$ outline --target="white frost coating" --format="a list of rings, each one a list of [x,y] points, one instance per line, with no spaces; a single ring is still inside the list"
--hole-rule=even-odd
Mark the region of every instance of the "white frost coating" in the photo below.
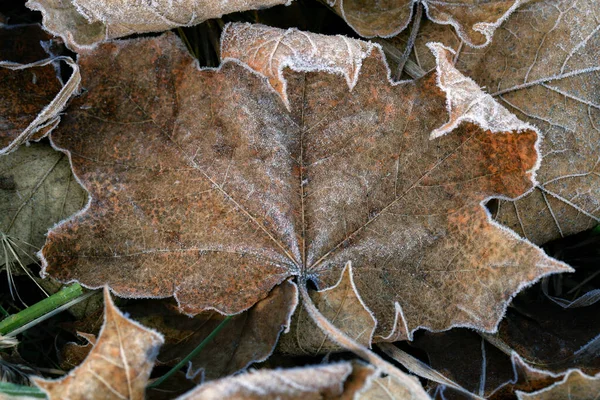
[[[248,373],[221,379],[204,384],[177,398],[179,400],[190,400],[201,399],[205,400],[229,398],[242,398],[260,396],[272,398],[288,398],[292,397],[299,398],[312,395],[316,392],[327,390],[338,396],[344,392],[344,384],[352,372],[352,365],[348,362],[318,366],[300,367],[288,369],[266,370],[252,371]]]
[[[55,35],[62,37],[70,48],[80,51],[93,49],[98,43],[138,33],[159,32],[182,26],[192,26],[213,18],[219,18],[224,14],[290,4],[292,0],[153,0],[149,1],[115,0],[30,0],[25,4],[28,8],[42,12],[44,29]]]
[[[434,22],[443,25],[451,25],[456,31],[460,39],[469,46],[475,48],[482,48],[488,46],[492,41],[495,30],[506,21],[511,14],[524,3],[523,0],[516,0],[514,4],[497,20],[494,22],[482,22],[476,23],[471,27],[473,31],[478,32],[485,36],[485,42],[479,45],[472,43],[466,31],[459,21],[451,17],[445,20],[437,18],[435,16],[429,9],[429,1],[425,0],[421,0],[425,9],[428,18]],[[443,13],[444,16],[449,16],[449,13]]]
[[[283,73],[285,68],[290,68],[299,72],[313,72],[320,71],[344,76],[350,90],[356,85],[363,61],[378,46],[372,43],[346,37],[341,35],[331,36],[304,32],[294,28],[284,30],[257,24],[241,23],[233,23],[225,26],[221,38],[221,56],[223,60],[234,59],[249,65],[251,68],[267,77],[273,89],[278,93],[289,111],[290,105],[286,90],[287,86]]]
[[[539,133],[533,126],[520,120],[513,114],[494,100],[492,96],[482,91],[478,85],[471,79],[465,76],[455,68],[449,56],[456,53],[451,49],[439,43],[428,43],[427,45],[436,58],[437,84],[445,92],[447,108],[450,119],[446,124],[434,130],[431,134],[431,139],[440,137],[452,131],[464,120],[478,124],[483,129],[498,132],[533,130]]]
[[[562,385],[566,384],[569,380],[572,375],[577,374],[579,375],[591,383],[594,381],[600,381],[600,373],[595,376],[588,375],[577,369],[570,369],[565,372],[563,379],[554,383],[553,384],[542,389],[537,391],[528,393],[518,390],[516,392],[518,400],[534,400],[544,393],[549,392]],[[555,377],[558,375],[545,371],[541,371],[551,376]],[[590,389],[590,395],[592,395],[592,389]],[[595,399],[598,399],[598,396],[596,395]]]

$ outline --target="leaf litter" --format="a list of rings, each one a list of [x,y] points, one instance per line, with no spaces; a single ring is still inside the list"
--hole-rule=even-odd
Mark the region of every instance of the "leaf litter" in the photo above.
[[[376,355],[381,351],[422,379],[433,398],[526,398],[570,391],[583,396],[594,391],[594,362],[598,338],[589,340],[566,360],[541,359],[527,350],[514,334],[513,307],[524,316],[530,300],[521,294],[496,332],[510,298],[544,275],[539,293],[566,311],[583,315],[596,305],[594,272],[547,276],[568,267],[547,256],[518,233],[539,244],[556,235],[525,227],[535,210],[515,206],[519,227],[502,217],[507,204],[517,204],[541,189],[560,237],[593,226],[593,210],[586,226],[548,202],[548,195],[578,209],[581,193],[565,202],[566,191],[582,187],[579,181],[559,194],[549,187],[544,167],[551,153],[546,153],[547,129],[534,112],[510,96],[540,86],[588,106],[588,120],[594,128],[593,78],[596,25],[592,2],[571,5],[548,0],[522,4],[517,1],[455,6],[424,1],[403,6],[420,11],[439,24],[415,20],[404,53],[415,55],[403,61],[400,54],[405,36],[377,40],[393,60],[400,60],[414,81],[395,82],[378,45],[358,40],[248,24],[229,24],[223,30],[220,68],[200,70],[173,36],[96,45],[110,36],[98,36],[82,47],[63,33],[70,47],[82,52],[77,59],[83,70],[84,93],[71,101],[50,141],[71,160],[77,181],[89,192],[87,208],[54,228],[48,241],[51,258],[43,258],[45,272],[94,287],[111,286],[119,295],[178,299],[130,301],[143,323],[172,336],[173,346],[160,352],[170,366],[226,318],[219,313],[236,315],[212,344],[221,351],[203,352],[188,368],[188,377],[200,382],[228,376],[270,356],[282,330],[288,332],[275,352],[316,354],[351,350],[388,374],[354,363],[328,363],[324,369],[266,370],[204,384],[188,395],[250,398],[288,395],[292,398],[335,394],[335,398],[428,397],[419,384]],[[372,352],[371,342],[420,338],[423,330],[450,330],[465,338],[457,326],[475,327],[483,362],[479,377],[461,386],[394,345],[382,344]],[[510,84],[523,70],[504,65],[497,92],[490,91],[487,79],[494,79],[497,53],[517,66],[521,59],[510,54],[532,54],[528,43],[540,41],[523,83]],[[549,39],[571,29],[573,46],[557,75],[544,77],[546,61],[561,58]],[[529,40],[496,40],[505,33],[527,31],[524,16],[534,16]],[[341,366],[346,373],[313,388],[315,377]],[[94,349],[91,342],[80,350],[72,346],[72,365]],[[192,386],[180,372],[168,380],[170,388]],[[265,379],[282,379],[305,391],[265,385]],[[544,321],[521,328],[545,336]],[[56,127],[58,119],[51,115],[49,126],[38,128],[40,138]],[[516,234],[493,221],[483,205],[490,201],[492,216],[515,230]],[[571,330],[582,339],[595,330],[576,326]],[[127,31],[103,22],[98,33]],[[504,374],[495,381],[486,380],[490,366]],[[285,360],[276,353],[263,367]],[[550,87],[549,82],[569,80],[569,86]],[[458,361],[448,354],[449,366],[460,368]],[[145,393],[153,399],[160,392],[153,388]],[[64,380],[73,383],[79,367]],[[297,310],[297,287],[304,302]],[[121,378],[102,383],[111,389]],[[587,75],[583,85],[570,78]],[[570,124],[568,115],[560,121],[561,127]],[[528,81],[539,69],[541,79]],[[87,143],[93,131],[95,149]],[[509,355],[513,379],[505,361]],[[129,72],[146,71],[141,78]],[[471,367],[477,376],[477,359]]]

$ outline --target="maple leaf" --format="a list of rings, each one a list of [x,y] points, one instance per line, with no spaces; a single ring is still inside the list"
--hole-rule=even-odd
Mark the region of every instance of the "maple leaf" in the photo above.
[[[589,376],[578,370],[569,370],[562,380],[548,387],[532,393],[525,393],[517,391],[518,400],[549,400],[558,399],[581,400],[596,399],[600,390],[600,375],[595,376]]]
[[[532,188],[537,159],[535,130],[514,117],[453,68],[444,47],[433,45],[439,61],[438,72],[416,82],[391,83],[381,50],[371,43],[352,91],[331,65],[314,66],[308,53],[302,65],[291,61],[286,75],[289,110],[264,76],[253,71],[241,60],[226,60],[218,70],[199,70],[178,39],[171,33],[157,38],[105,44],[79,59],[88,93],[74,100],[62,125],[50,138],[55,146],[68,154],[75,174],[92,196],[88,208],[51,230],[43,250],[44,272],[64,281],[77,280],[92,288],[107,284],[121,296],[177,297],[182,311],[192,315],[211,308],[227,315],[241,312],[268,295],[272,287],[295,275],[303,286],[310,278],[322,289],[335,285],[347,260],[353,263],[357,290],[378,321],[377,334],[389,339],[410,337],[417,328],[445,329],[462,324],[493,332],[512,294],[545,274],[569,270],[567,266],[548,257],[538,248],[492,222],[481,204],[491,197],[519,197]],[[277,30],[280,40],[263,42],[262,27],[256,27],[255,45],[247,47],[248,59],[270,47],[274,61],[297,34],[310,42],[321,36],[295,31]],[[223,42],[233,40],[236,32],[250,36],[247,25],[228,26]]]
[[[113,39],[138,33],[165,31],[177,27],[196,25],[206,20],[220,17],[225,14],[242,11],[260,9],[282,4],[289,4],[292,0],[231,0],[227,1],[201,0],[186,0],[174,2],[167,0],[144,2],[101,0],[29,0],[25,5],[31,9],[41,11],[44,28],[54,35],[61,37],[70,48],[81,51],[95,47],[98,43]]]
[[[104,325],[92,350],[83,363],[65,377],[58,380],[47,380],[39,378],[32,378],[33,382],[47,394],[50,400],[57,399],[88,399],[92,393],[94,398],[117,399],[143,399],[146,385],[159,348],[164,343],[161,335],[140,325],[121,314],[112,301],[109,291],[106,287],[104,291],[105,305],[105,320]]]
[[[443,2],[428,0],[390,0],[375,2],[360,0],[327,0],[327,4],[333,8],[358,34],[364,37],[389,37],[397,35],[407,27],[413,16],[414,5],[421,2],[429,19],[439,24],[450,25],[454,28],[461,40],[473,47],[482,47],[487,45],[491,42],[494,31],[511,13],[524,3],[522,0],[490,0],[447,1]]]
[[[43,245],[49,228],[82,208],[87,200],[85,192],[74,180],[66,155],[54,150],[47,144],[32,144],[34,145],[20,147],[17,151],[0,157],[0,234],[2,238],[0,249],[0,268],[12,269],[12,265],[18,263],[24,268],[29,264],[38,262],[35,255]],[[8,273],[18,272],[22,269],[18,268]]]
[[[59,119],[58,115],[71,95],[78,89],[79,75],[76,65],[68,57],[56,57],[49,60],[46,50],[52,48],[51,37],[42,31],[38,24],[9,26],[0,24],[0,96],[3,100],[0,104],[0,156],[15,150],[19,145],[29,140],[39,140],[50,132],[58,123]],[[75,70],[66,85],[62,86],[56,71],[60,60],[65,61]]]
[[[537,175],[538,182],[534,191],[513,203],[501,201],[495,217],[498,221],[537,244],[590,229],[600,222],[600,83],[600,62],[598,56],[600,49],[599,1],[569,1],[550,0],[527,3],[512,14],[497,31],[493,43],[485,49],[471,49],[459,52],[455,57],[455,66],[489,91],[494,98],[522,119],[538,127],[544,137],[540,147],[542,159]],[[425,45],[428,41],[440,41],[458,51],[460,43],[450,35],[447,28],[425,23],[415,48],[423,70],[435,67],[435,62]],[[404,42],[393,40],[398,49],[404,47]]]
[[[309,400],[314,399],[352,399],[356,393],[364,388],[374,371],[372,367],[347,362],[324,365],[277,370],[264,370],[256,371],[207,383],[178,398],[178,400],[201,400],[236,399],[244,400],[261,399]],[[417,382],[413,384],[420,386]]]

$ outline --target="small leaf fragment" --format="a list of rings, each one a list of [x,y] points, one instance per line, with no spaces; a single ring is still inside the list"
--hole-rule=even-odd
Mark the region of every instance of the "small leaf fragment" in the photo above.
[[[33,382],[47,394],[50,400],[71,399],[87,399],[93,393],[96,399],[143,399],[146,386],[159,349],[164,341],[161,335],[142,326],[126,317],[115,307],[107,287],[104,291],[105,301],[105,323],[93,348],[83,363],[77,368],[70,372],[68,376],[58,380],[48,380],[40,378],[32,378]]]
[[[345,388],[345,384],[353,372],[353,364],[349,362],[330,364],[321,366],[301,367],[289,369],[252,371],[247,373],[207,383],[182,396],[177,400],[216,400],[233,398],[241,400],[265,399],[298,400],[353,398],[354,393],[362,388],[370,374],[360,374],[354,377],[360,380],[354,381],[350,387]]]
[[[587,375],[578,370],[570,370],[559,383],[557,382],[548,387],[532,393],[517,392],[519,400],[551,400],[558,399],[583,400],[596,399],[600,391],[600,375],[594,376]]]

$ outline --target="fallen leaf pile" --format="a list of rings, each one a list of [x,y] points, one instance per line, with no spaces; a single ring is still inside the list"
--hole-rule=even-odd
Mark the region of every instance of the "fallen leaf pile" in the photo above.
[[[600,242],[596,226],[600,217],[600,1],[529,1],[327,0],[316,6],[301,0],[153,1],[29,0],[26,4],[41,24],[10,25],[10,18],[0,18],[0,266],[7,274],[13,308],[16,290],[13,274],[24,272],[46,289],[77,281],[89,290],[104,288],[104,313],[85,302],[61,328],[61,335],[86,339],[83,344],[58,342],[56,360],[66,375],[59,379],[31,378],[49,398],[309,399],[450,398],[530,399],[593,398],[600,391],[599,266]],[[339,35],[299,30],[311,19],[312,7],[331,18],[320,24]],[[209,59],[210,47],[221,61],[217,68],[202,67],[195,57]],[[281,17],[284,28],[261,24],[264,11]],[[191,27],[209,19],[203,31]],[[116,309],[109,292],[120,298]]]

